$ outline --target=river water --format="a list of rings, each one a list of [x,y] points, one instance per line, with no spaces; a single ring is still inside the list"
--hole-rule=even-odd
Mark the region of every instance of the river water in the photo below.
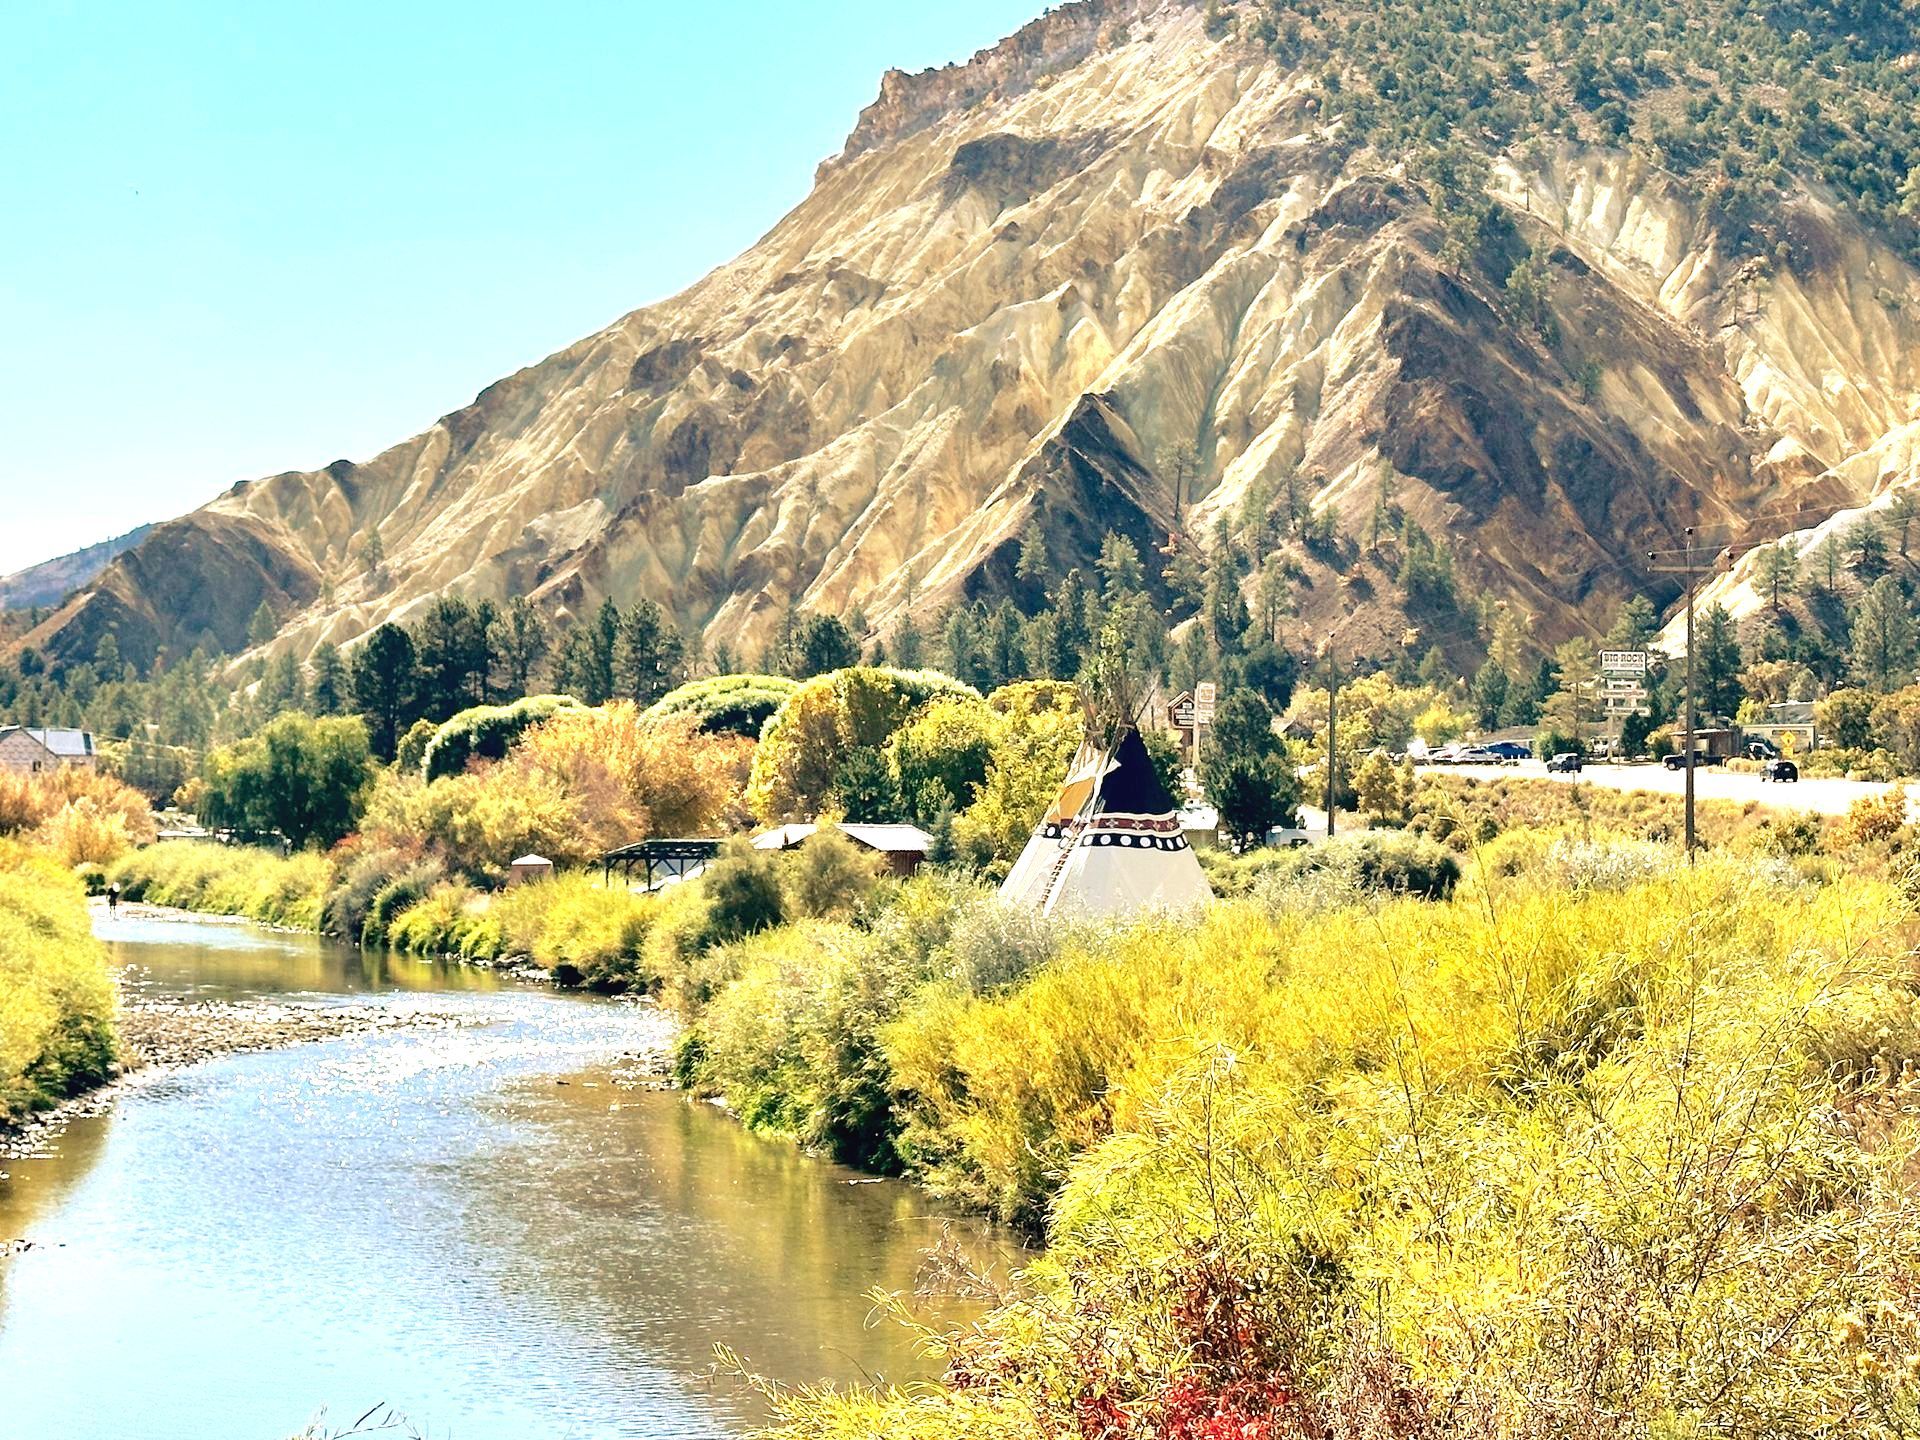
[[[610,1083],[611,1062],[660,1041],[665,1021],[646,1006],[560,994],[470,969],[368,956],[307,937],[189,919],[99,918],[129,991],[219,999],[268,996],[304,1004],[415,1007],[472,1021],[454,1028],[390,1031],[211,1062],[133,1087],[107,1114],[75,1121],[40,1156],[0,1163],[0,1238],[34,1242],[0,1264],[0,1438],[12,1440],[281,1440],[321,1411],[340,1428],[377,1403],[393,1406],[430,1440],[540,1440],[739,1435],[765,1416],[758,1398],[735,1381],[709,1377],[715,1343],[732,1345],[758,1373],[787,1383],[919,1378],[926,1370],[904,1330],[870,1323],[869,1291],[911,1289],[924,1254],[948,1225],[981,1262],[1004,1268],[1017,1258],[990,1230],[946,1217],[910,1186],[867,1179],[748,1134],[712,1107]]]

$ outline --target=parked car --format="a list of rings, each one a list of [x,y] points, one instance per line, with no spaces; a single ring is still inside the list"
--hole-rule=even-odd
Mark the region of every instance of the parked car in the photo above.
[[[1746,753],[1748,758],[1756,760],[1767,761],[1780,758],[1780,751],[1776,745],[1763,737],[1753,736],[1746,740]]]
[[[1516,763],[1531,757],[1531,749],[1523,743],[1515,741],[1498,741],[1483,747],[1488,751],[1501,763]]]
[[[1459,751],[1453,763],[1483,765],[1498,764],[1500,758],[1490,748],[1477,746],[1468,746]]]
[[[1799,772],[1797,766],[1793,761],[1783,758],[1774,758],[1764,763],[1761,773],[1762,780],[1780,783],[1793,783],[1799,780]]]
[[[1562,752],[1553,756],[1547,761],[1546,768],[1549,773],[1578,773],[1583,770],[1583,756],[1577,752]]]
[[[1691,768],[1701,768],[1721,765],[1725,757],[1698,751],[1691,753]],[[1688,768],[1689,755],[1682,753],[1672,753],[1662,757],[1662,763],[1668,770],[1677,772]]]

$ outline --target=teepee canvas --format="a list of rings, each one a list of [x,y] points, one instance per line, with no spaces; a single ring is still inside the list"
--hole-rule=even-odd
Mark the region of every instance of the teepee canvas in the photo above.
[[[1103,757],[1097,748],[1083,740],[1067,769],[1063,782],[999,890],[1003,902],[1038,909],[1044,904],[1047,890],[1063,855],[1069,827],[1091,797]]]
[[[1177,908],[1210,900],[1213,894],[1180,824],[1177,805],[1158,778],[1138,731],[1123,729],[1100,772],[1086,807],[1067,828],[1065,842],[1070,847],[1041,904],[1048,915],[1122,915],[1153,907]]]

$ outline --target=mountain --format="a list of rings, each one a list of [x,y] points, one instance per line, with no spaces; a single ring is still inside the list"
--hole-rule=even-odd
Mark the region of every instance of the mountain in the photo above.
[[[962,66],[891,74],[804,201],[753,248],[691,287],[485,389],[472,403],[376,458],[248,482],[143,538],[29,638],[56,657],[83,657],[110,628],[130,658],[205,641],[236,650],[262,600],[284,620],[278,648],[347,642],[450,589],[497,599],[525,593],[559,616],[648,594],[692,627],[749,655],[788,605],[864,615],[877,633],[970,596],[1026,592],[1013,564],[1022,535],[1042,535],[1053,568],[1089,564],[1104,532],[1205,546],[1225,525],[1292,570],[1293,633],[1365,651],[1399,646],[1409,625],[1450,644],[1473,626],[1407,574],[1429,538],[1450,552],[1453,595],[1510,602],[1540,645],[1601,629],[1623,597],[1644,589],[1668,605],[1676,582],[1645,575],[1645,552],[1676,545],[1682,525],[1746,541],[1811,527],[1920,479],[1920,291],[1910,213],[1920,205],[1914,12],[1770,4],[1401,0],[1361,7],[1087,0],[1061,6]]]
[[[152,529],[152,525],[143,525],[123,535],[0,577],[0,610],[33,608],[58,604],[74,591],[93,582],[111,561],[142,541]]]

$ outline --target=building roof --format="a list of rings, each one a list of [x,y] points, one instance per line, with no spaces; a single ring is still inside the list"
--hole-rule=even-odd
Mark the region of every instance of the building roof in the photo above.
[[[933,836],[918,827],[902,823],[842,823],[833,826],[858,844],[883,853],[926,853],[933,844]],[[792,848],[812,837],[820,828],[817,824],[793,823],[775,827],[753,838],[753,847],[764,850],[780,850]]]
[[[803,842],[815,833],[819,827],[812,824],[796,823],[777,826],[754,837],[751,842],[754,848],[765,850],[781,850],[791,848]]]
[[[510,863],[514,868],[523,866],[536,867],[543,866],[551,868],[552,861],[539,855],[530,854],[517,858]]]
[[[68,728],[34,728],[15,726],[0,726],[0,740],[15,732],[23,733],[54,755],[64,758],[85,758],[95,754],[93,735],[87,730]]]
[[[915,825],[900,823],[841,823],[836,827],[857,842],[877,851],[892,853],[926,853],[933,844],[933,836]]]

